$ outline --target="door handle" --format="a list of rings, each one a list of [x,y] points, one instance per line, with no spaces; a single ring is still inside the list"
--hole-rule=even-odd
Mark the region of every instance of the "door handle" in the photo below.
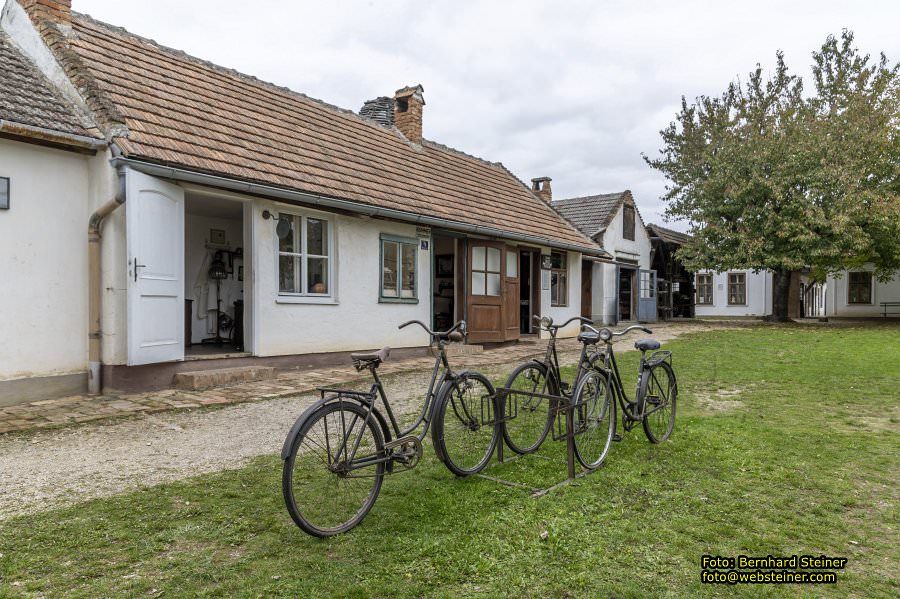
[[[146,267],[147,265],[140,264],[138,263],[138,259],[137,256],[134,260],[134,281],[137,282],[138,278],[138,269]]]

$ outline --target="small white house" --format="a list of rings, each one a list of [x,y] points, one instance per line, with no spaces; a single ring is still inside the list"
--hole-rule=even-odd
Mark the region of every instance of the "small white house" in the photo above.
[[[527,314],[548,314],[558,321],[578,314],[582,257],[604,258],[603,249],[560,217],[531,189],[500,164],[482,160],[422,138],[423,88],[416,85],[367,103],[359,115],[191,57],[71,11],[70,0],[24,3],[7,0],[0,18],[0,276],[8,284],[0,298],[0,405],[91,389],[128,390],[168,386],[176,372],[258,363],[294,367],[339,358],[347,351],[392,346],[400,353],[420,353],[429,340],[418,327],[397,331],[398,324],[415,318],[439,330],[465,318],[472,343],[507,342],[533,330]]]
[[[894,277],[886,282],[879,281],[874,277],[872,265],[868,265],[858,269],[843,271],[840,276],[829,275],[824,283],[814,283],[805,275],[802,279],[802,298],[804,317],[836,317],[840,318],[895,317],[900,316],[900,272],[895,273]]]
[[[771,272],[746,269],[737,269],[724,272],[701,271],[695,274],[695,313],[697,317],[764,317],[772,314],[773,288],[773,277]]]
[[[572,224],[603,247],[613,258],[612,262],[585,259],[583,266],[582,315],[602,324],[613,324],[624,321],[654,322],[657,318],[657,274],[651,267],[651,240],[630,190],[621,192],[572,198],[554,201],[552,206]]]

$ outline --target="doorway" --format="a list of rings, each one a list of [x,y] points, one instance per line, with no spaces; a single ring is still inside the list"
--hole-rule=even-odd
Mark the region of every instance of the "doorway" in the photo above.
[[[630,321],[635,318],[633,302],[634,298],[634,288],[635,270],[630,268],[619,267],[618,288],[618,321]]]
[[[433,319],[432,328],[436,331],[446,331],[456,322],[462,318],[459,312],[460,303],[457,297],[458,264],[457,255],[457,238],[435,234],[432,238],[433,250],[432,311]]]
[[[244,280],[248,277],[244,238],[244,204],[239,201],[201,195],[188,194],[185,199],[185,235],[184,239],[185,279],[185,357],[193,358],[245,352],[245,323]]]

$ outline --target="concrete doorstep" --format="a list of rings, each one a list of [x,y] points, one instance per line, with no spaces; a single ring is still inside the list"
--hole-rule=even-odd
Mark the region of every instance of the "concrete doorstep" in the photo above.
[[[202,390],[239,383],[266,380],[275,378],[275,368],[270,366],[249,366],[245,367],[239,367],[177,373],[174,377],[174,388],[185,390]]]

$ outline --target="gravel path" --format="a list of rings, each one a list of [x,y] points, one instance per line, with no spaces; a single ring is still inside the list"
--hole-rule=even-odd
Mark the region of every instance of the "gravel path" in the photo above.
[[[16,515],[41,511],[98,497],[108,496],[208,472],[239,468],[257,456],[278,453],[289,429],[297,417],[318,395],[303,396],[230,406],[214,410],[184,411],[139,416],[132,419],[15,435],[0,435],[0,521]],[[430,371],[387,377],[385,382],[393,408],[401,414],[414,414],[421,405],[421,396],[429,381]],[[721,325],[693,325],[662,326],[654,337],[663,342],[685,332],[726,328]],[[516,364],[499,364],[483,370],[490,378],[505,375]],[[565,362],[573,362],[577,354],[568,351],[563,357]]]

